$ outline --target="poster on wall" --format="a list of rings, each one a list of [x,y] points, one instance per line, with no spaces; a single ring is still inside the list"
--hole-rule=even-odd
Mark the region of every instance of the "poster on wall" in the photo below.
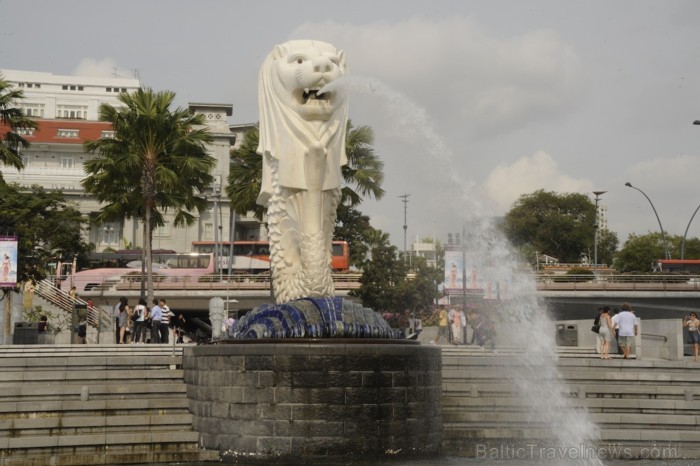
[[[445,250],[445,283],[444,287],[447,292],[451,290],[461,290],[463,287],[463,279],[462,279],[464,267],[463,266],[463,255],[461,250]]]
[[[0,287],[13,287],[17,284],[18,242],[17,237],[0,236]]]

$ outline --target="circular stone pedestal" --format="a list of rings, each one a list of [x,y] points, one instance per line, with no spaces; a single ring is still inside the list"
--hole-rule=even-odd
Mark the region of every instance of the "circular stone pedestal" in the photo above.
[[[442,439],[441,394],[441,352],[439,348],[379,340],[251,340],[217,345],[186,348],[183,363],[190,409],[193,415],[193,427],[200,435],[200,445],[219,452],[223,460],[260,461],[263,465],[275,461],[309,462],[339,458],[364,461],[380,458],[438,455]]]

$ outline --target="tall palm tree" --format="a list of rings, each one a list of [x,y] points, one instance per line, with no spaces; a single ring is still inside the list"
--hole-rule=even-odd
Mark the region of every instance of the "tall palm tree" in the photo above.
[[[368,126],[353,127],[352,122],[348,120],[346,138],[346,151],[348,162],[341,170],[346,185],[341,189],[342,197],[340,206],[356,206],[361,203],[364,197],[370,196],[380,200],[384,193],[381,185],[383,181],[383,163],[376,155],[372,146],[374,139],[373,130]],[[232,208],[241,213],[253,211],[258,219],[262,219],[265,209],[255,203],[260,190],[262,173],[262,157],[256,153],[259,139],[259,131],[257,126],[246,132],[242,145],[237,149],[231,151],[232,164],[228,178],[226,193],[230,199]]]
[[[374,134],[372,128],[365,125],[355,128],[348,119],[346,137],[346,151],[348,162],[342,169],[342,174],[346,184],[342,189],[341,205],[358,206],[365,197],[370,196],[377,200],[381,199],[385,192],[381,186],[383,182],[383,163],[374,152]]]
[[[85,191],[96,196],[97,200],[105,204],[99,216],[103,220],[125,217],[141,218],[144,225],[144,245],[149,303],[153,298],[152,263],[152,232],[156,225],[163,225],[163,213],[170,209],[175,209],[174,226],[190,225],[195,221],[194,210],[201,211],[206,208],[206,199],[200,195],[209,188],[214,180],[211,172],[217,160],[208,154],[205,145],[213,140],[207,128],[202,127],[206,121],[204,115],[193,115],[186,109],[169,110],[176,95],[170,91],[155,92],[147,87],[130,93],[121,93],[118,98],[123,105],[116,107],[105,103],[100,106],[98,119],[112,123],[115,137],[85,142],[84,149],[90,153],[98,153],[100,157],[87,161],[84,166],[87,177],[81,182]]]
[[[231,150],[231,166],[225,191],[231,202],[231,208],[237,212],[244,214],[253,211],[257,219],[262,220],[266,208],[255,203],[261,187],[262,169],[262,157],[256,153],[259,141],[259,129],[257,125],[245,132],[244,140],[239,148]]]
[[[37,124],[32,119],[25,116],[21,108],[16,107],[24,96],[22,89],[16,89],[0,75],[0,133],[2,141],[0,144],[0,164],[20,169],[25,167],[20,155],[20,148],[29,148],[29,143],[18,132],[23,129],[37,129]],[[2,181],[2,175],[0,172],[0,181]]]

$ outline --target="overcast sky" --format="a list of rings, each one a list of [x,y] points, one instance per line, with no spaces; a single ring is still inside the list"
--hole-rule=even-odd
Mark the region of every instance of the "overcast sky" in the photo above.
[[[433,235],[445,242],[447,233],[461,230],[462,219],[475,215],[503,215],[520,195],[540,189],[588,194],[601,189],[610,229],[624,242],[630,233],[658,231],[658,223],[647,200],[638,192],[623,185],[628,180],[652,199],[667,233],[682,235],[700,199],[700,127],[691,124],[700,117],[700,50],[699,46],[700,1],[591,0],[432,1],[181,1],[177,0],[121,1],[0,0],[0,68],[49,72],[56,74],[132,75],[136,69],[144,86],[176,92],[179,106],[192,102],[232,103],[235,109],[229,123],[257,122],[257,72],[264,58],[274,45],[292,39],[323,39],[346,51],[350,71],[351,117],[355,125],[370,125],[376,132],[375,149],[385,164],[385,198],[379,202],[366,201],[360,209],[372,217],[374,226],[389,232],[395,245],[403,247],[404,210],[399,195],[408,194],[408,240]],[[699,217],[690,228],[689,236],[700,236]]]

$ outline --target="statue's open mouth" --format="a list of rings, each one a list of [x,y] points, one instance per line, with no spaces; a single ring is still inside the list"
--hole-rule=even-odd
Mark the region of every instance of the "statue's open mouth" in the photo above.
[[[323,105],[331,103],[331,92],[327,92],[319,93],[321,89],[313,89],[305,88],[302,94],[302,102],[305,106],[306,104],[317,105]]]

